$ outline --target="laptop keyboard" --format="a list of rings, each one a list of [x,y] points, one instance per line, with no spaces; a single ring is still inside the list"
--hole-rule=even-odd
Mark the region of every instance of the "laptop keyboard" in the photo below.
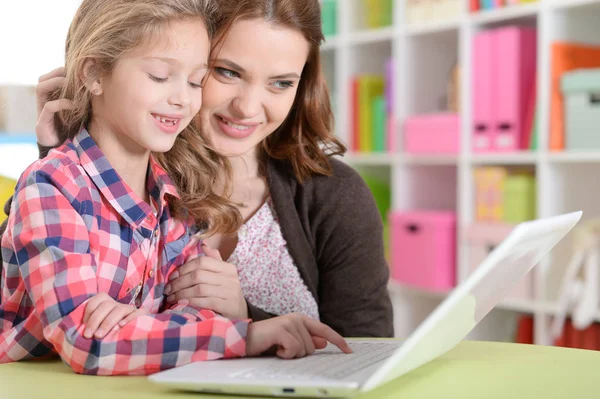
[[[350,347],[354,350],[352,354],[344,354],[336,347],[330,344],[327,348],[317,351],[313,354],[304,358],[289,360],[275,359],[267,365],[254,369],[248,369],[230,374],[230,378],[273,380],[280,379],[295,379],[301,377],[307,379],[343,379],[389,357],[401,343],[397,341],[388,341],[384,342],[349,342]]]

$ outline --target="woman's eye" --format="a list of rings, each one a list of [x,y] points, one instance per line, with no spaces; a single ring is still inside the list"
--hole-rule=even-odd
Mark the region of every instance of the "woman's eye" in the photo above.
[[[151,74],[149,74],[147,75],[151,78],[150,79],[156,82],[162,83],[167,81],[167,78],[162,78],[155,76]]]
[[[274,86],[278,89],[286,89],[292,87],[293,87],[293,82],[289,81],[276,81],[275,83],[274,81]]]
[[[218,74],[227,78],[237,78],[240,76],[237,72],[227,69],[219,67],[216,67],[215,69]]]
[[[202,88],[202,85],[201,84],[191,83],[193,82],[188,82],[190,86],[191,87],[195,89],[200,88]]]

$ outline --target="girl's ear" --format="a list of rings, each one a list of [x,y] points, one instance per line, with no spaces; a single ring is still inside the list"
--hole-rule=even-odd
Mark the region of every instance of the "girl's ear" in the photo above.
[[[80,78],[83,83],[90,93],[94,95],[100,95],[103,93],[102,80],[98,72],[97,63],[95,59],[87,59],[84,63],[80,73]]]

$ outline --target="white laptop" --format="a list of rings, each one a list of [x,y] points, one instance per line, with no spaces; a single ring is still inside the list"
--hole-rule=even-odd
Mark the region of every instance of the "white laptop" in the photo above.
[[[416,368],[429,362],[455,347],[502,299],[580,220],[582,212],[576,212],[519,224],[503,242],[493,250],[480,266],[441,303],[418,327],[406,340],[347,340],[355,353],[345,354],[332,344],[304,358],[289,360],[270,357],[232,359],[198,362],[157,373],[148,377],[150,381],[182,390],[202,392],[250,395],[317,397],[347,397],[371,390]]]

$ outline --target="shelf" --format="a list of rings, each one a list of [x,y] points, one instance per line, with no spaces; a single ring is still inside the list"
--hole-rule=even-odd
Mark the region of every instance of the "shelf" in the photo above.
[[[544,306],[539,304],[534,301],[521,300],[508,298],[503,300],[497,305],[496,305],[495,309],[500,309],[504,310],[515,311],[525,313],[534,313],[542,311]]]
[[[593,5],[600,5],[600,0],[555,0],[550,2],[550,7],[555,10],[565,9],[569,9],[588,6]]]
[[[404,155],[402,158],[402,162],[413,165],[456,165],[458,162],[458,155]]]
[[[431,35],[459,29],[461,24],[461,20],[451,20],[447,21],[438,21],[430,23],[424,24],[419,24],[407,25],[404,31],[405,35],[414,37],[417,36]]]
[[[379,42],[387,41],[391,40],[394,36],[395,31],[393,27],[387,27],[373,30],[368,30],[351,33],[349,36],[349,40],[350,44],[363,44]]]
[[[482,154],[478,153],[472,155],[472,163],[475,165],[521,165],[536,164],[538,158],[538,154],[533,152],[518,152],[514,153],[488,153]]]
[[[556,315],[558,312],[558,304],[557,304],[553,302],[551,303],[547,303],[544,308],[545,312],[546,313],[550,315]],[[594,317],[594,321],[596,322],[600,322],[600,311],[597,311]]]
[[[551,152],[546,155],[549,161],[553,163],[587,163],[600,162],[600,151],[583,151],[579,152],[575,151],[567,151],[565,152]]]
[[[356,165],[386,165],[390,166],[399,163],[401,160],[401,156],[397,154],[381,153],[368,153],[364,154],[358,153],[347,153],[341,160],[349,164]]]
[[[497,9],[488,10],[470,14],[469,21],[476,25],[483,25],[514,20],[523,18],[536,16],[539,10],[539,3],[530,3],[530,4],[507,6]]]

